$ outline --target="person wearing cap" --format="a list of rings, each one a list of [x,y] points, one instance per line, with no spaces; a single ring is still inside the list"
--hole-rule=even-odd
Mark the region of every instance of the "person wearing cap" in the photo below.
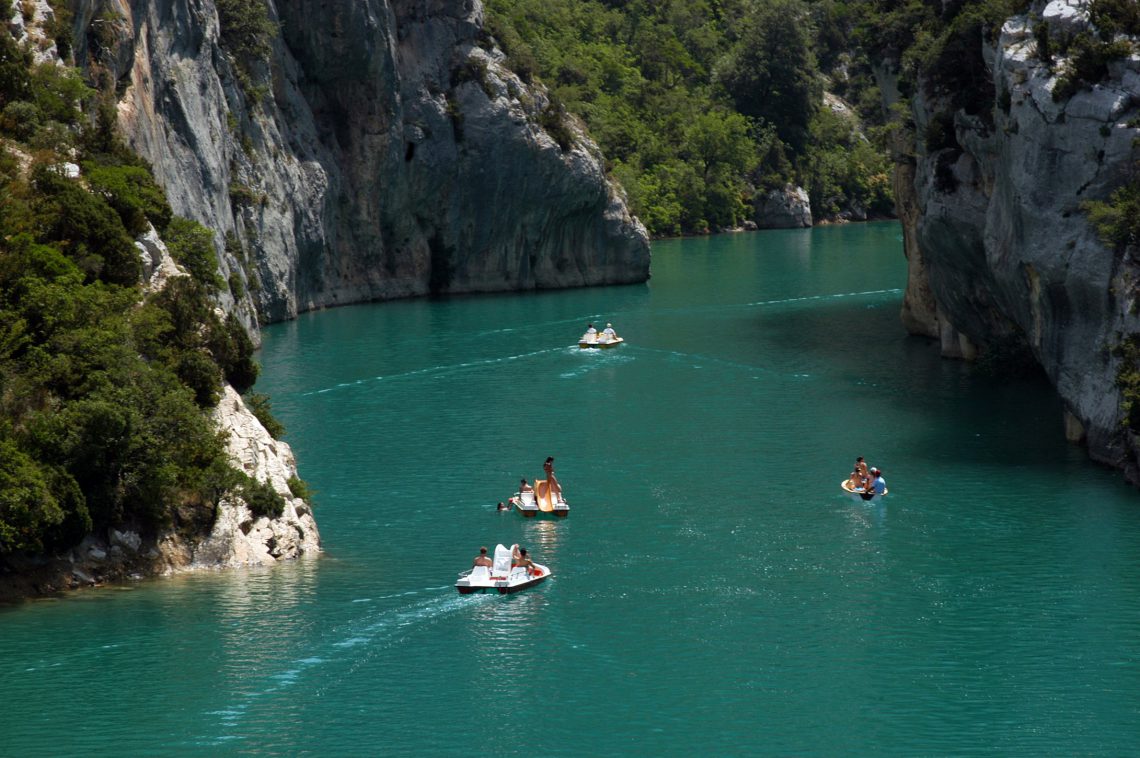
[[[485,546],[480,548],[479,555],[473,560],[473,567],[484,566],[489,568],[493,566],[493,561],[487,556],[487,549]]]
[[[885,494],[886,488],[886,483],[884,478],[883,478],[881,470],[875,467],[871,467],[870,473],[873,478],[870,488],[877,497]]]
[[[617,336],[615,331],[613,328],[611,323],[607,323],[605,328],[602,333],[604,335],[610,339],[615,339]]]

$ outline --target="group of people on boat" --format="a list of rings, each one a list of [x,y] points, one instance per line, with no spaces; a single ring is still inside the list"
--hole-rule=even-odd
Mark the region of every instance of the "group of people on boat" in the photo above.
[[[858,456],[849,479],[852,491],[862,494],[866,498],[884,495],[887,489],[885,480],[880,469],[876,467],[868,467],[863,456]]]
[[[511,546],[511,568],[521,567],[525,568],[528,576],[533,575],[536,567],[533,561],[529,558],[527,549],[516,544]],[[472,567],[485,566],[490,570],[493,566],[493,561],[487,554],[488,550],[486,546],[480,547],[479,555],[475,557]]]
[[[612,340],[617,338],[616,332],[613,328],[611,323],[607,323],[605,328],[600,333],[604,339]],[[584,336],[584,339],[588,339],[592,337],[597,338],[599,333],[592,323],[588,323]]]
[[[553,468],[554,458],[549,455],[543,465],[544,471],[549,487],[552,502],[565,502],[560,484],[555,476]],[[534,493],[533,487],[526,478],[521,478],[519,486],[519,497],[524,493]],[[498,511],[509,510],[518,504],[518,497],[511,497],[507,503],[498,502]]]

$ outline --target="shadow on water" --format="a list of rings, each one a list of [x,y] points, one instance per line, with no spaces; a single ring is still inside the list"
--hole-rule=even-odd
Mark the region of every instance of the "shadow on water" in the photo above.
[[[894,447],[916,464],[927,464],[940,472],[977,464],[1049,468],[1084,457],[1063,439],[1062,404],[1042,372],[1009,376],[991,374],[974,364],[941,356],[937,340],[905,334],[900,322],[901,299],[895,294],[813,303],[810,309],[762,309],[749,319],[753,330],[748,338],[756,341],[762,353],[794,353],[806,372],[823,375],[845,390],[852,423],[873,425],[904,417],[925,419],[925,423],[894,423],[886,432],[899,431],[906,439],[894,439]],[[1025,435],[1026,424],[1034,433]]]

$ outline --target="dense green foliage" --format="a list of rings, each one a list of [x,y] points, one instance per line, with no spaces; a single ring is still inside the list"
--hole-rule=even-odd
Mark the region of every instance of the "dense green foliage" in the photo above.
[[[236,488],[251,495],[259,512],[280,513],[280,498],[233,469],[206,409],[216,404],[223,377],[242,392],[254,384],[258,371],[251,342],[235,319],[218,317],[212,296],[220,288],[212,233],[187,220],[175,218],[147,166],[123,146],[115,134],[108,98],[88,87],[73,69],[37,64],[5,31],[0,32],[0,555],[68,548],[91,531],[125,523],[151,533],[168,528],[199,530],[213,521],[219,498]],[[192,276],[171,278],[165,288],[147,298],[140,285],[141,265],[134,239],[152,225],[169,238],[171,251]],[[82,168],[75,179],[70,162]]]
[[[851,52],[852,15],[845,3],[830,0],[488,0],[488,28],[507,54],[509,65],[524,79],[540,78],[564,107],[584,119],[628,194],[632,208],[654,235],[698,233],[737,225],[750,216],[755,194],[796,181],[824,203],[814,210],[823,219],[855,206],[884,211],[891,207],[885,151],[855,136],[856,123],[819,117],[824,87],[849,98],[872,123],[882,119],[866,60]],[[846,148],[859,144],[858,156]]]

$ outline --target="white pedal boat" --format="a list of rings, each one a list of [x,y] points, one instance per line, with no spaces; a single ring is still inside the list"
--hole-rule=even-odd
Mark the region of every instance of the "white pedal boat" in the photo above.
[[[545,516],[566,517],[569,512],[569,505],[564,499],[554,499],[550,492],[547,480],[536,480],[534,484],[534,491],[517,493],[510,499],[515,509],[524,517],[534,518],[541,515]]]
[[[543,565],[535,563],[530,571],[525,567],[512,567],[511,549],[499,543],[496,547],[492,567],[477,566],[467,571],[461,572],[455,586],[460,594],[469,594],[485,592],[497,592],[501,594],[511,594],[541,583],[551,576],[549,569]]]
[[[616,347],[624,343],[624,339],[616,336],[612,337],[600,333],[596,334],[584,334],[580,339],[578,344],[581,349],[600,348],[604,349]]]
[[[885,489],[881,495],[866,492],[861,488],[857,489],[853,487],[851,479],[847,479],[841,482],[841,488],[856,501],[874,503],[881,502],[884,497],[889,493],[889,489]]]

